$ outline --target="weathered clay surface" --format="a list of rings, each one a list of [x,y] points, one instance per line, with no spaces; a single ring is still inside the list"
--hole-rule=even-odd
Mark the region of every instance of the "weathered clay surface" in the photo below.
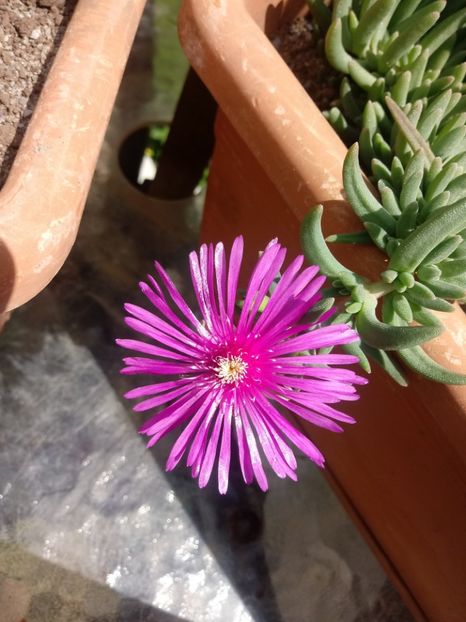
[[[94,170],[96,161],[129,51],[144,4],[144,0],[133,0],[115,4],[114,0],[80,0],[71,21],[7,181],[0,195],[0,241],[8,258],[7,266],[0,264],[0,311],[12,309],[33,297],[53,278],[65,260],[75,239],[86,197]]]

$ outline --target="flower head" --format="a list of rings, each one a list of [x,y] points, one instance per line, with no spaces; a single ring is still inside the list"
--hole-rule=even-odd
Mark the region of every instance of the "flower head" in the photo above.
[[[119,339],[117,344],[146,356],[124,358],[123,374],[147,374],[169,378],[128,391],[126,398],[145,398],[134,407],[137,412],[163,407],[142,426],[141,433],[150,436],[149,447],[176,427],[183,428],[168,457],[166,470],[172,470],[187,452],[187,464],[202,488],[208,483],[218,454],[218,484],[221,494],[227,491],[232,447],[237,451],[243,479],[248,484],[256,480],[262,490],[267,490],[267,479],[263,468],[261,454],[265,456],[277,475],[295,480],[297,463],[290,444],[295,446],[320,467],[324,466],[324,457],[314,444],[292,423],[290,414],[332,431],[343,431],[338,422],[355,423],[353,418],[338,411],[331,405],[342,400],[353,400],[358,398],[354,385],[367,382],[352,371],[333,367],[357,362],[357,357],[345,354],[309,352],[357,341],[357,334],[345,324],[320,326],[330,311],[316,321],[306,320],[306,315],[321,298],[320,290],[325,280],[315,265],[302,270],[303,256],[294,259],[276,283],[276,278],[284,263],[286,251],[275,239],[270,242],[258,261],[249,280],[241,310],[237,310],[237,290],[243,251],[243,238],[238,236],[234,241],[228,262],[223,244],[201,246],[199,254],[192,252],[190,258],[191,276],[202,319],[197,318],[162,267],[155,262],[157,278],[148,275],[148,283],[140,282],[140,288],[153,306],[151,312],[133,304],[125,304],[127,325],[149,341]]]

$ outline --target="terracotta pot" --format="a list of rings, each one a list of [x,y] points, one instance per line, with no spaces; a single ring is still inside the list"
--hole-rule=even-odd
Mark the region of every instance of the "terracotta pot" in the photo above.
[[[304,2],[291,0],[184,0],[179,23],[181,41],[191,64],[217,100],[221,110],[216,122],[216,144],[209,181],[203,226],[204,240],[230,242],[238,233],[244,233],[251,263],[267,241],[276,236],[289,247],[292,257],[300,251],[298,228],[310,205],[325,203],[325,229],[333,232],[359,228],[351,211],[343,199],[341,173],[346,149],[267,39],[285,22],[302,10]],[[346,408],[359,422],[339,436],[310,427],[305,428],[327,456],[327,476],[418,620],[441,622],[463,622],[466,618],[466,464],[466,386],[443,386],[411,375],[409,390],[396,385],[387,375],[375,368],[359,402]],[[461,309],[445,318],[448,327],[442,336],[425,347],[431,355],[447,367],[466,370],[466,321]],[[351,249],[339,244],[341,260],[364,274],[374,275],[383,270],[385,258],[372,248]]]
[[[111,0],[79,0],[7,180],[0,194],[0,312],[6,312],[28,301],[47,285],[63,264],[74,242],[102,141],[140,17],[146,0],[131,0],[122,3]]]

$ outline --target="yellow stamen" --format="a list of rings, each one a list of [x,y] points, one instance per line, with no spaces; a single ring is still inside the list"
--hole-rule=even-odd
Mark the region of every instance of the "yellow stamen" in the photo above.
[[[243,379],[246,374],[248,365],[240,356],[227,355],[226,357],[218,357],[216,360],[217,366],[213,369],[222,383],[223,384],[237,384]]]

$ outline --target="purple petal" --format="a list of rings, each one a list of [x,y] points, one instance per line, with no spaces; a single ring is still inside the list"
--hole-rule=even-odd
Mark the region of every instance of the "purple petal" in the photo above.
[[[308,364],[318,366],[316,365],[329,364],[344,365],[357,363],[359,359],[356,356],[348,354],[338,354],[331,353],[327,354],[317,354],[293,356],[286,355],[286,356],[274,358],[274,362],[278,364],[284,364],[288,366],[295,364],[301,367]]]
[[[168,275],[159,263],[155,261],[155,267],[160,278],[175,304],[181,312],[196,328],[199,334],[207,338],[209,334],[205,327],[201,324],[187,304]]]
[[[119,346],[127,349],[164,358],[173,359],[180,361],[190,362],[192,365],[192,359],[179,353],[146,343],[137,340],[125,339],[117,339],[116,342]]]
[[[224,421],[218,466],[218,485],[220,494],[224,494],[227,492],[229,480],[229,474],[231,455],[231,435],[232,413],[232,405],[225,405]]]
[[[314,276],[318,270],[317,266],[312,266],[304,270],[303,272],[296,280],[293,287],[290,286],[292,280],[302,264],[302,255],[294,260],[280,280],[270,299],[268,304],[258,320],[255,327],[256,330],[264,330],[270,323],[274,323],[277,319],[281,319],[281,313],[285,305],[289,304],[290,300],[296,305],[296,297],[301,290]],[[302,309],[306,309],[305,304]]]
[[[135,412],[143,412],[154,408],[161,405],[169,402],[176,398],[180,397],[184,395],[191,390],[192,387],[184,385],[185,386],[178,387],[172,390],[159,395],[148,399],[141,402],[132,407]]]
[[[269,432],[273,437],[277,446],[281,453],[284,459],[290,468],[295,471],[297,467],[297,462],[294,454],[290,447],[286,443],[283,439],[281,435],[273,428],[268,420],[262,417],[263,424],[266,426]]]
[[[217,411],[223,395],[223,391],[220,390],[216,395],[207,413],[198,429],[190,449],[187,460],[187,466],[194,466],[197,460],[199,470],[205,452],[206,444],[206,439],[212,419]]]
[[[246,290],[246,294],[238,323],[238,333],[242,332],[245,326],[249,326],[256,314],[258,309],[272,282],[277,275],[283,263],[286,253],[286,249],[282,249],[277,243],[267,248],[260,258],[255,267],[251,276]]]
[[[275,401],[279,403],[305,420],[317,426],[333,432],[343,432],[343,428],[332,420],[326,417],[313,412],[307,408],[294,403],[290,400],[285,400],[279,396],[275,396]]]
[[[148,368],[152,370],[152,373],[180,373],[180,374],[193,372],[196,368],[192,365],[182,364],[176,365],[162,361],[158,361],[152,358],[140,357],[124,357],[123,362],[129,367],[133,367]]]
[[[124,375],[170,375],[174,374],[178,375],[193,372],[194,370],[179,366],[170,365],[166,363],[157,363],[154,362],[146,364],[129,365],[120,370],[120,373]]]
[[[184,354],[194,357],[198,357],[203,354],[203,352],[194,350],[185,345],[181,342],[161,330],[147,324],[141,320],[130,317],[125,317],[125,323],[135,331],[151,338],[158,342]]]
[[[213,336],[217,332],[214,328],[214,319],[213,317],[214,311],[211,306],[207,290],[207,282],[201,270],[201,267],[197,253],[194,251],[189,254],[190,272],[194,290],[201,312],[209,331]],[[205,256],[207,251],[206,246],[202,244],[200,251],[201,261],[205,264],[206,258]]]
[[[289,477],[297,481],[296,473],[292,470],[284,459],[275,441],[274,437],[270,434],[269,429],[264,423],[262,415],[257,410],[252,402],[247,406],[254,426],[257,432],[258,438],[267,459],[274,472],[281,478]]]
[[[208,388],[205,388],[201,391],[197,392],[195,396],[189,397],[183,396],[174,403],[156,414],[143,424],[139,431],[144,434],[149,435],[157,434],[162,428],[174,421],[180,421],[185,418],[188,410],[191,411],[195,403],[201,400],[203,396],[207,393]]]
[[[273,427],[284,434],[307,456],[320,467],[324,467],[325,460],[322,454],[314,444],[306,437],[301,433],[257,391],[257,398],[256,402]]]
[[[350,370],[336,368],[320,367],[309,367],[301,368],[292,366],[289,371],[277,370],[290,375],[281,375],[277,373],[272,375],[272,380],[276,386],[282,385],[289,386],[305,390],[308,385],[309,378],[313,378],[325,380],[328,379],[336,380],[353,384],[366,384],[366,379],[360,377]]]
[[[167,390],[180,386],[184,384],[193,382],[193,378],[181,378],[174,381],[163,382],[154,384],[147,385],[133,389],[123,395],[125,398],[130,399],[137,398],[149,395],[155,395]]]
[[[256,479],[261,490],[265,492],[268,488],[268,483],[267,478],[263,469],[261,458],[257,446],[255,437],[249,422],[248,415],[246,409],[246,404],[240,403],[239,408],[240,415],[242,420],[243,428],[251,460],[251,465]]]
[[[226,318],[226,264],[224,247],[222,243],[218,243],[215,248],[215,270],[218,298],[219,310],[221,318]]]
[[[142,292],[154,306],[161,313],[173,324],[181,331],[187,335],[191,339],[195,341],[199,341],[199,335],[183,322],[172,310],[166,301],[161,295],[157,295],[147,283],[140,281],[139,286]],[[149,275],[147,275],[153,286],[158,286],[155,280]]]
[[[202,419],[206,414],[207,409],[212,408],[219,393],[218,390],[214,397],[208,393],[194,416],[189,422],[181,434],[176,441],[171,451],[167,461],[166,468],[167,472],[173,470],[179,462],[183,455],[192,437],[196,431]]]
[[[306,396],[302,391],[298,392],[294,391],[284,391],[285,396],[297,403],[302,405],[306,408],[321,414],[328,418],[334,419],[345,423],[352,424],[356,423],[356,420],[351,416],[340,412],[326,403],[321,402],[312,398],[312,396]],[[275,399],[279,402],[282,396],[273,399]],[[287,402],[283,405],[286,405],[290,402]]]
[[[208,442],[199,475],[199,487],[204,488],[208,483],[213,469],[213,465],[216,457],[220,433],[224,417],[224,412],[222,408],[219,408],[211,436]]]
[[[229,266],[227,281],[227,312],[231,321],[233,321],[239,275],[242,261],[244,241],[241,235],[240,237],[235,238],[230,255]]]
[[[335,325],[316,329],[306,334],[288,340],[273,347],[273,356],[278,356],[282,354],[293,353],[300,351],[351,343],[359,339],[357,333],[345,325]]]
[[[254,478],[254,473],[253,473],[251,457],[243,427],[243,423],[238,407],[234,411],[234,417],[238,446],[240,466],[242,473],[244,482],[247,484],[251,484]]]

